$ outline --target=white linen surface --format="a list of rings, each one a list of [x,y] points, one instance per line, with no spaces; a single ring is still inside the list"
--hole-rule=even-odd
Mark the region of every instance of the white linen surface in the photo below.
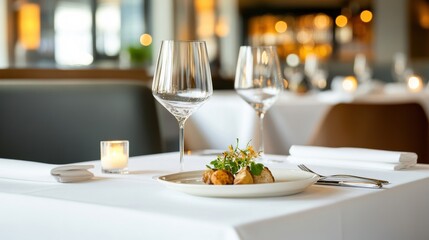
[[[90,168],[94,166],[82,165],[68,165],[62,166],[58,165],[27,161],[20,160],[0,159],[0,178],[19,180],[41,182],[61,182],[80,181],[85,180],[81,178],[89,179],[93,177],[93,174],[86,170]],[[51,170],[59,177],[55,178],[51,173]]]
[[[31,182],[8,181],[0,180],[0,229],[2,239],[53,239],[72,240],[81,238],[90,239],[125,239],[129,240],[148,239],[168,239],[185,240],[201,239],[210,240],[311,239],[326,240],[381,239],[397,240],[408,239],[428,239],[429,205],[429,166],[421,165],[407,171],[373,171],[350,169],[340,169],[324,167],[316,167],[317,171],[336,173],[352,173],[358,175],[385,179],[391,182],[383,189],[354,188],[313,185],[302,193],[283,197],[261,198],[210,198],[193,196],[170,190],[152,178],[157,176],[178,171],[180,168],[178,152],[153,155],[131,157],[129,163],[130,175],[101,174],[100,161],[88,162],[95,165],[94,172],[98,180],[72,184],[57,184],[53,186]],[[206,164],[216,156],[185,155],[185,171],[204,169]],[[266,155],[266,157],[285,161],[270,164],[270,168],[297,169],[294,165],[288,163],[285,156]]]
[[[340,167],[360,168],[390,170],[398,170],[414,166],[417,162],[417,153],[392,151],[358,148],[336,148],[312,146],[293,145],[289,150],[290,154],[288,160],[293,163],[297,163],[321,165]]]

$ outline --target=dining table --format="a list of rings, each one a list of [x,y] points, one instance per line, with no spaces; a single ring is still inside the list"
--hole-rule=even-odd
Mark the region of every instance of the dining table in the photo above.
[[[286,194],[278,196],[238,196],[214,197],[191,194],[170,187],[161,180],[162,176],[180,172],[179,152],[167,152],[158,154],[130,157],[128,165],[128,174],[106,174],[101,171],[100,160],[78,163],[95,166],[90,171],[94,174],[93,178],[87,181],[71,183],[59,183],[54,180],[45,182],[0,177],[0,239],[53,239],[57,240],[76,239],[215,239],[237,240],[284,239],[324,239],[328,240],[379,239],[401,240],[406,239],[429,239],[429,165],[418,164],[410,168],[398,171],[344,168],[320,165],[308,166],[317,172],[328,175],[337,173],[352,174],[382,179],[391,182],[380,188],[368,188],[329,186],[310,184],[295,194]],[[216,152],[202,151],[185,155],[184,174],[190,171],[206,169],[206,165],[216,158]],[[293,172],[300,171],[295,164],[290,163],[286,155],[266,155],[266,164],[271,170],[282,169]],[[203,190],[211,185],[195,184],[196,191]],[[256,184],[268,188],[276,183]],[[220,192],[231,186],[219,186]]]
[[[266,154],[289,154],[289,148],[295,144],[305,145],[309,143],[326,115],[333,106],[340,103],[406,103],[415,102],[421,104],[429,117],[429,87],[419,92],[410,92],[405,85],[396,83],[376,84],[368,86],[364,85],[355,92],[344,92],[332,90],[320,91],[313,91],[303,94],[298,94],[287,89],[281,93],[276,101],[265,113],[263,135]],[[234,144],[237,138],[244,142],[250,142],[254,145],[259,146],[260,140],[258,118],[254,109],[248,104],[233,90],[216,90],[210,100],[190,116],[185,125],[185,147],[189,150],[214,149],[224,149],[230,144]],[[161,129],[169,129],[170,137],[177,139],[177,130],[167,127],[172,125],[177,126],[173,119],[171,124],[161,123]]]

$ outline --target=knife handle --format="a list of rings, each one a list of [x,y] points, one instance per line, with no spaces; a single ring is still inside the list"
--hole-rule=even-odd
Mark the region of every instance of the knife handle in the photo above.
[[[358,187],[371,188],[381,188],[382,186],[383,185],[379,183],[363,182],[358,182],[346,181],[342,181],[338,184],[340,184],[344,186]]]
[[[352,187],[371,188],[382,188],[382,184],[381,183],[369,182],[364,182],[346,181],[318,181],[317,184],[322,185],[341,186],[348,187]]]

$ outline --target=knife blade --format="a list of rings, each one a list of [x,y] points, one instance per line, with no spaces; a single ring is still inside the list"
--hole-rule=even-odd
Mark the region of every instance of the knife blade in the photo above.
[[[338,175],[334,175],[324,176],[320,178],[321,180],[334,181],[347,181],[366,182],[375,182],[375,183],[379,182],[383,184],[389,184],[389,181],[385,180],[371,178],[356,176],[348,175],[336,174]]]
[[[382,188],[382,183],[368,182],[349,181],[341,181],[323,180],[318,180],[316,183],[316,184],[321,185],[340,186],[347,187],[352,187],[371,188]]]

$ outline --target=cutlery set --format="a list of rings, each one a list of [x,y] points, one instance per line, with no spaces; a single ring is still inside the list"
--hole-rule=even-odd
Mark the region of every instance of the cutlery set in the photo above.
[[[315,184],[323,185],[340,186],[353,187],[376,188],[382,188],[384,184],[388,184],[389,182],[385,180],[378,179],[359,176],[344,174],[338,174],[326,176],[315,172],[302,164],[297,165],[301,170],[315,174],[321,178]]]

